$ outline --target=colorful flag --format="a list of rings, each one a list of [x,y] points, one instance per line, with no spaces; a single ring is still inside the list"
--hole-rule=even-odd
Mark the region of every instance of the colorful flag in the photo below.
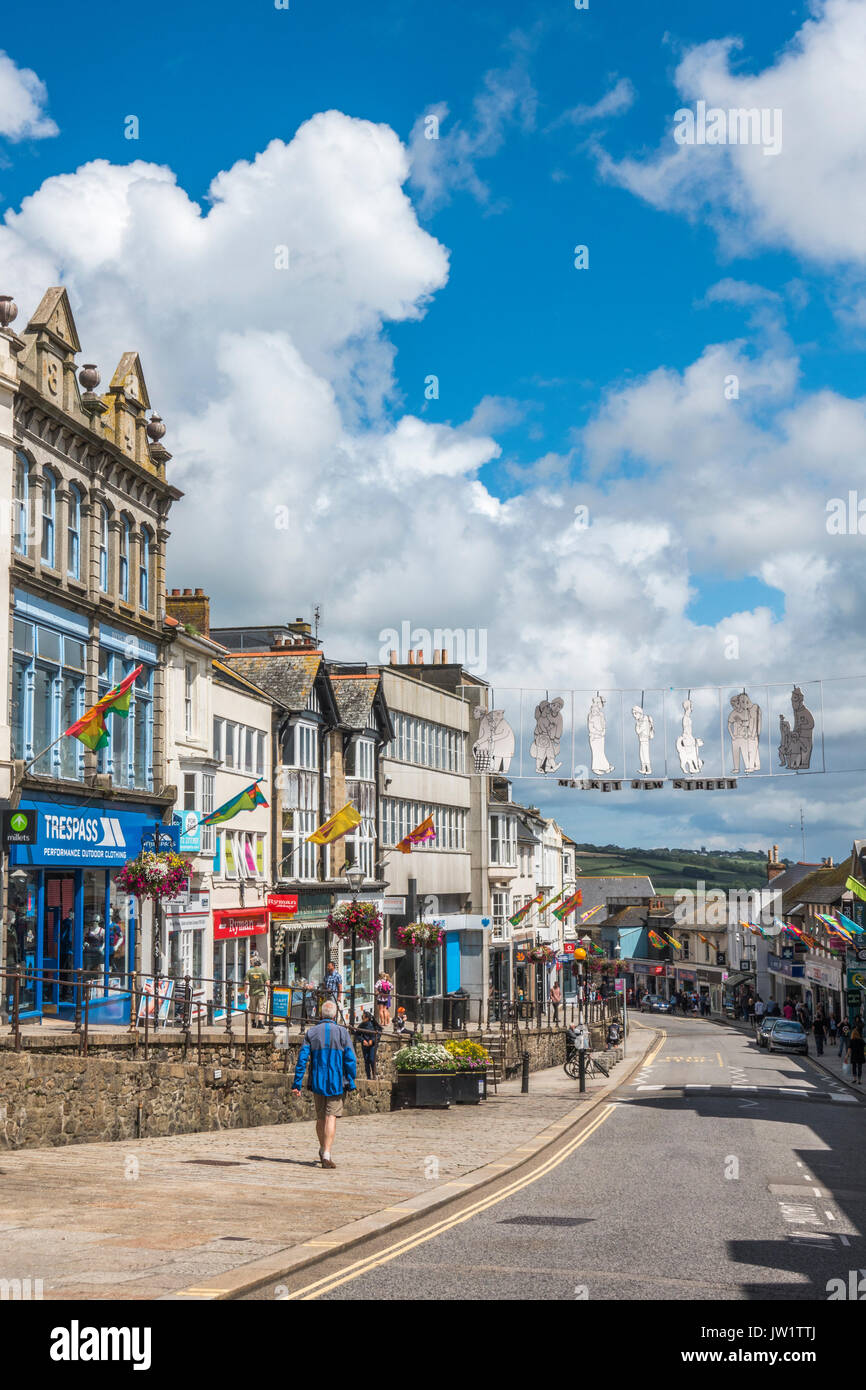
[[[408,855],[416,845],[436,839],[436,832],[433,821],[432,813],[395,846],[401,852]]]
[[[240,793],[200,820],[200,825],[212,825],[221,824],[232,819],[242,811],[251,810],[258,806],[269,806],[258,785],[258,779]]]
[[[850,931],[856,935],[863,934],[864,928],[860,926],[855,922],[840,911],[839,918],[842,924]]]
[[[65,731],[63,736],[75,737],[92,751],[106,747],[110,741],[105,719],[106,715],[112,713],[117,714],[124,718],[128,718],[131,690],[137,677],[143,668],[140,664],[118,685],[111,690]]]
[[[554,903],[558,901],[563,895],[564,890],[560,890],[560,891],[540,906],[539,910],[539,914],[543,914]]]
[[[652,930],[649,930],[648,934],[651,944],[658,949],[665,949],[667,943]]]
[[[543,895],[539,894],[532,899],[509,918],[509,923],[516,928],[531,911],[533,907],[537,905],[541,902]]]
[[[564,922],[569,915],[574,911],[576,907],[582,905],[582,891],[578,890],[573,893],[562,903],[560,907],[554,910],[554,915],[560,922]]]
[[[866,887],[853,878],[849,876],[846,880],[845,886],[847,890],[853,893],[862,900],[866,901]]]
[[[603,909],[605,905],[603,904],[598,904],[581,914],[579,919],[582,923],[587,921]]]
[[[341,838],[361,823],[363,816],[348,802],[341,810],[337,812],[306,838],[306,841],[323,845],[332,843]]]
[[[682,944],[678,941],[671,935],[668,933],[664,933],[665,936],[668,942],[678,949],[683,949]]]

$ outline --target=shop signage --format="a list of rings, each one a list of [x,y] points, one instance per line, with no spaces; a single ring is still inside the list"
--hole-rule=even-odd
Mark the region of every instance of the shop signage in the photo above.
[[[847,999],[847,1005],[849,1009],[859,1009],[861,1000],[861,994],[858,988],[846,991]]]
[[[357,896],[358,901],[372,903],[376,910],[380,915],[384,915],[384,900],[383,896],[371,896],[361,891]],[[337,892],[335,895],[335,906],[349,905],[356,899],[354,894]]]
[[[142,830],[140,844],[140,851],[154,851],[162,853],[169,851],[180,852],[181,828],[179,824],[166,825],[160,824],[156,826],[152,820],[149,825],[145,824]]]
[[[327,917],[331,909],[331,896],[327,893],[304,893],[298,895],[298,910],[297,915],[301,917]]]
[[[192,914],[188,913],[183,915],[168,915],[166,920],[169,933],[181,930],[202,930],[208,927],[210,920],[209,914]]]
[[[677,974],[679,979],[685,982],[694,983],[696,979],[695,972],[690,970],[678,969]]]
[[[568,956],[573,955],[576,949],[576,943],[570,942],[572,943],[566,942],[561,946],[561,954],[564,956]]]
[[[405,897],[395,896],[385,896],[383,899],[383,915],[404,915],[406,911],[406,901]]]
[[[2,829],[3,841],[7,846],[16,845],[31,845],[37,842],[38,816],[36,811],[16,810],[7,810],[2,813]]]
[[[22,803],[19,809],[35,817],[37,826],[36,840],[31,843],[9,844],[10,861],[13,866],[22,865],[120,867],[140,852],[143,835],[148,831],[152,834],[156,815],[118,810],[114,805],[99,807],[29,800]],[[167,833],[171,827],[160,827]]]
[[[794,964],[793,961],[784,959],[777,955],[770,954],[768,957],[768,969],[773,972],[785,975],[792,978],[802,978],[804,973],[804,968],[802,964]]]
[[[266,898],[266,906],[270,912],[285,915],[293,915],[298,913],[298,894],[268,894]]]
[[[180,830],[179,847],[179,853],[199,853],[201,849],[201,829],[199,812],[192,810],[186,810],[182,812],[174,814],[172,824]]]
[[[849,968],[847,972],[847,989],[866,990],[866,970],[859,968]]]
[[[228,940],[263,934],[268,932],[268,913],[262,909],[230,909],[226,910],[214,910],[214,940]]]
[[[716,965],[719,967],[723,967],[727,965],[726,952],[722,951],[716,951]]]
[[[806,962],[806,979],[834,990],[841,989],[841,970],[822,963]]]

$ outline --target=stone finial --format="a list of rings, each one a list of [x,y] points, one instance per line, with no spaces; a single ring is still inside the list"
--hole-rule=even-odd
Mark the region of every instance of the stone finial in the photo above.
[[[101,379],[100,374],[95,364],[83,364],[78,376],[79,382],[86,392],[93,392],[99,384]]]
[[[4,329],[8,328],[18,315],[18,309],[12,297],[8,295],[0,295],[0,327]]]
[[[166,432],[166,427],[160,416],[154,413],[151,417],[146,426],[146,430],[149,438],[153,444],[157,444],[164,436]]]

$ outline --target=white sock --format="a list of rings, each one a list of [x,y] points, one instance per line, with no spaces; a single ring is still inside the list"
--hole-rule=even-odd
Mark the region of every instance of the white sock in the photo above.
[[[322,1151],[322,1156],[323,1160],[330,1160],[330,1151]]]

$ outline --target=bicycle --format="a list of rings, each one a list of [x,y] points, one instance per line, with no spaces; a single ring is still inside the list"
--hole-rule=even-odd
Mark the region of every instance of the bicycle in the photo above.
[[[609,1079],[609,1068],[607,1063],[603,1061],[589,1049],[584,1052],[586,1059],[585,1074],[587,1078],[599,1076]],[[580,1065],[579,1061],[580,1051],[575,1048],[564,1064],[564,1071],[571,1079],[579,1079],[580,1073]]]

